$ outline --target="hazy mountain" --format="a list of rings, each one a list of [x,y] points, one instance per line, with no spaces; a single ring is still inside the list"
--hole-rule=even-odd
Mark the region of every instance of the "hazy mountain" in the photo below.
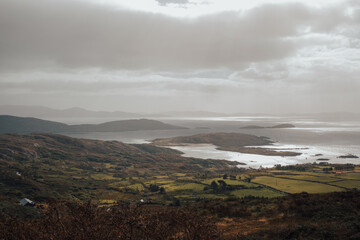
[[[57,122],[44,120],[35,118],[27,118],[5,115],[0,115],[0,133],[20,133],[43,132],[50,133],[73,132],[108,132],[127,131],[150,130],[180,129],[185,129],[182,127],[170,125],[159,121],[145,119],[133,120],[124,120],[108,122],[100,124],[92,124],[70,125],[65,124]]]
[[[296,126],[292,124],[280,124],[278,125],[277,125],[269,127],[270,128],[295,128]]]
[[[114,121],[98,124],[88,124],[74,125],[70,125],[69,130],[72,132],[99,132],[126,131],[149,130],[156,130],[179,129],[185,129],[185,128],[164,123],[159,121],[154,120],[142,119],[137,120],[124,120]]]
[[[232,115],[221,113],[216,112],[200,111],[170,111],[172,112],[168,112],[162,113],[165,115],[175,117],[223,117],[230,116]]]
[[[136,113],[131,113],[119,111],[109,112],[111,111],[94,111],[88,110],[81,108],[76,107],[67,109],[54,109],[46,107],[40,106],[32,106],[10,105],[2,105],[0,108],[0,114],[5,115],[10,115],[24,117],[50,118],[97,118],[95,117],[102,118],[112,117],[125,118],[139,118],[144,116]]]

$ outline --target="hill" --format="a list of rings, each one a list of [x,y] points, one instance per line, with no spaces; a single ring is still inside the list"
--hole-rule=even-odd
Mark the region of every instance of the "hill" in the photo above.
[[[187,128],[172,125],[161,122],[160,121],[144,119],[137,120],[124,120],[114,121],[98,124],[89,124],[73,125],[68,128],[72,132],[105,132],[122,131],[126,131],[149,130],[160,130],[181,129],[185,129]]]
[[[0,133],[16,133],[39,132],[62,132],[67,130],[69,126],[65,124],[57,122],[50,121],[38,119],[36,118],[28,118],[18,117],[6,115],[0,115]]]
[[[127,131],[150,130],[184,129],[183,127],[175,126],[164,123],[159,121],[144,119],[123,120],[117,121],[108,122],[100,124],[92,124],[70,125],[52,121],[43,120],[35,118],[28,118],[18,117],[6,115],[0,115],[0,133],[27,133],[36,132],[53,133],[76,132],[114,132]]]
[[[169,138],[157,139],[153,140],[153,144],[157,145],[166,146],[186,144],[213,144],[220,147],[235,147],[256,146],[260,146],[265,145],[273,143],[265,137],[258,137],[253,135],[238,133],[205,133],[203,134],[198,134],[190,136],[184,136]]]
[[[295,126],[291,124],[278,124],[280,125],[276,125],[269,128],[294,128]]]
[[[0,105],[0,114],[5,115],[10,115],[24,117],[47,118],[94,118],[98,117],[105,118],[139,118],[143,116],[140,114],[117,111],[112,112],[108,111],[93,111],[81,108],[76,107],[65,109],[56,109],[40,106],[33,106],[11,105]]]
[[[95,196],[102,196],[106,198],[112,194],[112,199],[127,195],[131,199],[132,190],[124,190],[125,187],[131,185],[133,180],[128,179],[138,177],[145,178],[153,176],[176,173],[197,173],[213,171],[217,172],[237,163],[218,160],[206,160],[191,158],[187,158],[180,156],[178,151],[144,144],[131,145],[116,141],[106,141],[79,139],[53,134],[30,134],[26,135],[10,134],[1,134],[0,139],[0,195],[12,199],[27,197],[37,201],[59,198],[85,200]],[[139,182],[138,188],[144,188]]]
[[[156,139],[151,142],[155,145],[162,146],[177,146],[193,144],[212,144],[218,147],[217,150],[231,151],[252,154],[256,154],[272,156],[293,156],[300,155],[300,153],[293,152],[287,151],[279,151],[276,149],[272,149],[256,147],[251,146],[263,146],[272,144],[273,142],[266,137],[260,137],[252,135],[240,133],[206,133],[204,134],[200,134],[189,136],[184,136],[169,138]]]

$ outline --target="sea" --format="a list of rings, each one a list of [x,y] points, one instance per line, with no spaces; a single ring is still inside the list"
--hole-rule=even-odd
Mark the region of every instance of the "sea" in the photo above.
[[[268,156],[253,154],[247,154],[235,152],[218,150],[215,145],[207,144],[197,144],[185,146],[176,146],[171,148],[179,150],[184,153],[183,156],[207,159],[222,159],[239,162],[239,166],[247,168],[261,168],[272,167],[277,164],[286,165],[320,162],[360,164],[360,158],[339,158],[339,156],[350,154],[360,156],[360,121],[327,121],[320,119],[306,117],[256,116],[235,116],[231,117],[206,117],[160,118],[154,119],[170,124],[185,127],[188,129],[115,132],[65,133],[69,136],[79,138],[103,140],[115,140],[127,143],[149,143],[152,139],[182,136],[189,136],[194,134],[224,132],[244,133],[259,136],[264,136],[275,142],[271,145],[261,147],[299,152],[301,155],[294,157]],[[70,124],[91,123],[101,123],[118,119],[99,118],[89,119],[68,119],[50,119]],[[270,127],[279,124],[291,124],[296,127],[283,129],[279,128],[244,129],[243,127],[254,125],[266,127]],[[318,159],[328,159],[326,161]]]

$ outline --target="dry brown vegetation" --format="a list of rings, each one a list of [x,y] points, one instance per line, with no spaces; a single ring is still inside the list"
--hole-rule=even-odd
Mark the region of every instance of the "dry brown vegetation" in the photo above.
[[[195,240],[212,239],[234,240],[277,239],[322,239],[326,240],[339,239],[360,239],[360,192],[356,191],[343,192],[320,194],[295,194],[284,197],[269,199],[249,197],[241,199],[211,200],[197,202],[184,206],[167,206],[151,204],[122,204],[109,207],[102,207],[89,203],[53,202],[47,207],[42,209],[38,208],[39,216],[35,218],[13,218],[0,213],[0,239],[32,239],[36,240],[49,239],[72,239],[76,240],[101,239],[146,239],[150,240],[161,239]]]
[[[149,240],[162,239],[185,240],[220,239],[220,234],[212,220],[195,212],[183,209],[152,206],[132,206],[128,205],[102,208],[90,203],[78,204],[67,202],[52,203],[37,219],[22,219],[10,218],[2,215],[0,223],[0,240],[20,239],[35,240],[64,239],[81,240],[98,239],[96,240],[127,239],[145,239]]]

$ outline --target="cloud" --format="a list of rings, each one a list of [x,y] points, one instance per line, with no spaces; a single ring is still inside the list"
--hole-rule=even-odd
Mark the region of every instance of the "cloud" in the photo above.
[[[143,111],[152,106],[154,111],[177,109],[200,109],[216,111],[246,111],[251,112],[274,111],[294,111],[298,109],[303,111],[320,110],[325,111],[324,102],[329,111],[334,106],[343,109],[358,111],[354,103],[360,101],[360,84],[358,78],[360,74],[360,5],[355,1],[344,1],[336,6],[313,8],[300,3],[266,4],[244,11],[229,11],[190,19],[169,17],[165,15],[110,8],[80,1],[58,0],[0,0],[0,102],[7,104],[31,103],[41,105],[45,103],[55,107],[70,107],[75,105],[90,108],[101,108],[105,104],[111,110]]]
[[[155,0],[157,1],[159,5],[164,6],[168,5],[169,4],[179,4],[184,5],[189,4],[189,1],[187,0]]]
[[[0,64],[3,69],[12,68],[53,68],[57,67],[74,68],[86,68],[97,67],[105,69],[145,69],[177,71],[182,70],[203,69],[227,67],[234,69],[238,69],[251,62],[269,61],[284,58],[295,53],[297,46],[287,38],[299,36],[301,30],[311,26],[318,31],[328,31],[342,23],[346,23],[347,17],[333,9],[329,10],[312,10],[300,4],[264,5],[245,12],[228,12],[191,19],[180,19],[154,14],[124,10],[113,10],[109,8],[82,2],[64,0],[60,1],[34,0],[21,1],[15,0],[1,0],[0,5],[0,29],[1,33],[0,50]]]

